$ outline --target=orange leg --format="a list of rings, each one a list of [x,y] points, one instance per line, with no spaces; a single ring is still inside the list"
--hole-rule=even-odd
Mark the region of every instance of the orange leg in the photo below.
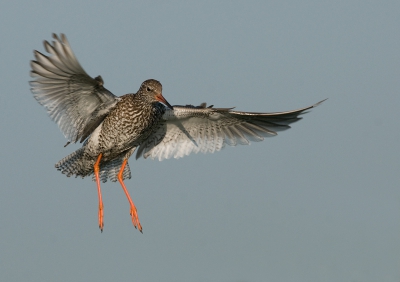
[[[121,168],[118,174],[118,179],[123,189],[130,204],[130,213],[134,227],[139,229],[140,232],[143,233],[142,231],[142,227],[139,220],[137,213],[137,210],[133,202],[125,185],[123,181],[123,172],[127,162],[127,160],[124,160],[122,164]]]
[[[100,167],[99,165],[102,157],[102,153],[100,153],[95,164],[94,165],[94,172],[96,180],[98,193],[99,207],[98,215],[99,227],[101,231],[102,233],[103,231],[104,224],[103,221],[103,204],[101,192],[99,174]]]

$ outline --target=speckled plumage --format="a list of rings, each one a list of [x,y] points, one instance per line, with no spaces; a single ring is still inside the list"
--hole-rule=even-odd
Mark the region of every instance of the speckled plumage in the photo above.
[[[147,98],[146,87],[152,87],[161,93],[162,87],[158,81],[154,80],[146,80],[141,86],[139,90],[136,94],[127,94],[120,97],[118,101],[101,123],[93,132],[84,144],[82,148],[63,159],[54,166],[68,176],[74,175],[84,177],[93,173],[93,166],[96,161],[98,155],[102,152],[103,156],[100,166],[100,171],[101,179],[104,183],[109,178],[113,181],[117,181],[116,172],[121,166],[122,160],[128,159],[134,151],[151,133],[157,126],[165,112],[165,106],[156,101]],[[131,177],[129,166],[125,166],[124,179]]]
[[[46,108],[51,119],[56,122],[69,142],[84,142],[82,147],[56,163],[56,168],[68,176],[86,177],[94,173],[93,179],[97,182],[99,198],[99,226],[102,230],[102,202],[100,188],[100,181],[119,181],[126,194],[131,206],[132,223],[141,230],[141,226],[136,213],[136,209],[122,180],[132,177],[127,159],[136,151],[136,159],[140,157],[163,160],[173,157],[178,158],[194,153],[214,153],[228,146],[244,145],[264,140],[264,137],[276,136],[278,131],[282,131],[290,128],[289,124],[301,119],[300,115],[322,103],[322,101],[311,106],[292,111],[269,113],[258,113],[234,111],[230,108],[215,108],[204,103],[199,106],[172,106],[162,97],[162,85],[157,81],[152,79],[144,81],[137,93],[117,97],[105,88],[101,76],[93,78],[86,73],[77,60],[65,36],[52,35],[55,40],[51,43],[45,41],[44,45],[49,56],[34,50],[35,60],[31,62],[31,76],[35,79],[29,83],[35,99]]]

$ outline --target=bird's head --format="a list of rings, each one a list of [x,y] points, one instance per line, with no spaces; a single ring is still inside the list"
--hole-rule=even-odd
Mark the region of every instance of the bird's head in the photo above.
[[[160,82],[156,80],[152,79],[150,79],[143,82],[140,87],[139,92],[146,96],[151,101],[157,101],[162,103],[168,107],[168,108],[173,109],[173,108],[166,100],[163,96],[162,93],[162,86]]]

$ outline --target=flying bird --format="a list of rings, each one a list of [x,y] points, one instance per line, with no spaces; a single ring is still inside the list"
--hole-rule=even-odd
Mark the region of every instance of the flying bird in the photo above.
[[[231,108],[215,108],[204,103],[198,106],[187,105],[183,106],[179,105],[171,106],[163,96],[161,83],[154,79],[144,81],[137,92],[117,97],[104,87],[104,82],[101,76],[93,78],[86,73],[75,56],[65,35],[53,34],[54,42],[43,41],[45,49],[49,54],[45,55],[38,51],[34,51],[35,60],[31,60],[31,90],[35,99],[45,107],[50,117],[58,126],[68,141],[67,145],[71,142],[83,142],[82,147],[56,163],[55,167],[67,176],[84,177],[92,175],[97,184],[98,200],[98,221],[100,230],[103,231],[103,205],[100,182],[105,182],[109,179],[114,182],[119,181],[129,202],[131,219],[135,228],[142,232],[142,227],[134,204],[124,183],[124,179],[131,179],[131,173],[127,159],[136,151],[136,160],[140,157],[155,159],[181,158],[192,153],[213,153],[219,151],[227,145],[249,144],[250,141],[262,141],[265,137],[278,135],[276,132],[288,129],[290,124],[301,119],[300,115],[322,103],[322,101],[311,106],[287,112],[259,113],[235,111]]]

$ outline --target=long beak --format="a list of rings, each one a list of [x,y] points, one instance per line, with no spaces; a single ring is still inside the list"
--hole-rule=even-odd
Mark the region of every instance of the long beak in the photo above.
[[[157,101],[158,101],[164,104],[169,108],[172,110],[173,110],[173,108],[166,100],[162,95],[161,93],[155,96]]]

